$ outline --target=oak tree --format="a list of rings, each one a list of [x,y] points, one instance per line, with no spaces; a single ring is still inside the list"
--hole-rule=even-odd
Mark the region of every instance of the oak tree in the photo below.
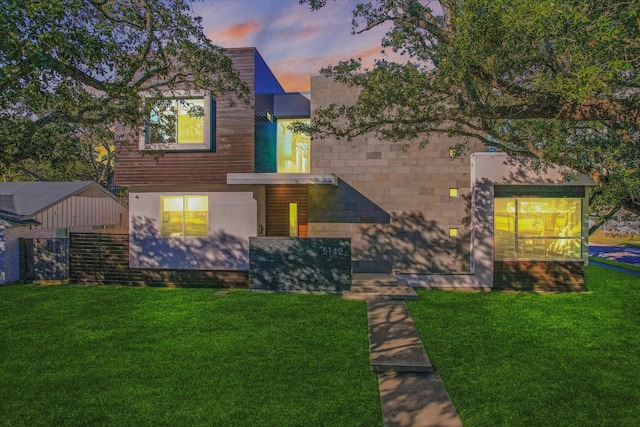
[[[118,122],[135,129],[143,124],[149,107],[144,98],[164,95],[174,90],[206,90],[219,100],[246,101],[250,91],[242,81],[222,48],[214,45],[204,34],[200,19],[192,15],[190,0],[0,0],[0,172],[5,176],[24,179],[84,179],[93,177],[102,182],[106,181],[113,163],[113,124]]]
[[[598,185],[592,195],[592,209],[605,219],[621,207],[640,215],[640,3],[636,0],[439,0],[378,0],[356,5],[353,16],[353,33],[362,33],[379,26],[389,27],[381,46],[405,55],[406,62],[378,61],[372,69],[362,69],[360,60],[345,61],[322,71],[342,82],[362,88],[356,104],[349,106],[332,105],[318,112],[311,131],[348,137],[372,131],[391,141],[419,138],[426,145],[430,135],[438,133],[459,137],[462,142],[474,140],[514,155],[531,157],[541,164],[554,163],[588,175]],[[299,0],[314,9],[326,6],[327,0]],[[348,118],[347,125],[341,127],[339,117]]]

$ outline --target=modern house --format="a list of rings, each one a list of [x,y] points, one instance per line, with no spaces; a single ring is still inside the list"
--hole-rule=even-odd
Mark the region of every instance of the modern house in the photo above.
[[[70,232],[87,231],[106,228],[126,226],[127,210],[114,195],[93,181],[79,181],[77,182],[16,182],[0,183],[0,284],[10,283],[20,279],[20,248],[19,239],[24,238],[67,238]]]
[[[356,99],[358,92],[322,76],[311,76],[311,93],[286,93],[255,48],[228,49],[227,53],[253,92],[253,105],[228,107],[205,94],[186,94],[170,101],[174,105],[155,114],[171,114],[176,130],[159,136],[148,129],[139,129],[130,144],[119,147],[115,175],[116,185],[129,187],[130,267],[136,269],[170,269],[182,271],[248,271],[250,236],[330,237],[350,237],[353,272],[392,272],[412,286],[472,288],[559,289],[584,289],[583,267],[587,260],[587,225],[588,187],[593,184],[584,176],[568,178],[557,168],[536,172],[523,160],[479,148],[455,157],[451,147],[460,141],[436,135],[423,150],[411,142],[389,143],[369,134],[349,141],[327,138],[310,140],[289,130],[290,121],[313,119],[315,109],[330,104],[348,104]],[[159,141],[166,153],[157,159],[143,152],[156,147]],[[187,113],[193,105],[203,108],[204,116],[194,117]]]

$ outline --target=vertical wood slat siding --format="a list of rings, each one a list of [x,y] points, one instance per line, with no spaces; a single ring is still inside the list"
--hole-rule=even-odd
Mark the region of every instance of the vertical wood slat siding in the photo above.
[[[289,236],[289,203],[298,203],[298,211],[299,237],[308,237],[307,231],[308,217],[308,187],[304,185],[275,185],[266,187],[266,236],[275,237],[284,237]]]
[[[226,184],[226,173],[249,173],[254,171],[254,144],[255,122],[253,106],[246,106],[239,102],[233,107],[227,106],[223,99],[216,104],[216,131],[215,144],[216,148],[214,152],[167,152],[157,160],[151,155],[141,155],[137,138],[133,137],[127,138],[127,144],[118,144],[116,150],[117,160],[115,168],[115,183],[122,186],[164,184]],[[226,50],[227,56],[231,58],[242,79],[246,82],[253,92],[255,84],[255,48],[240,48]],[[118,135],[127,135],[128,130],[117,129]]]

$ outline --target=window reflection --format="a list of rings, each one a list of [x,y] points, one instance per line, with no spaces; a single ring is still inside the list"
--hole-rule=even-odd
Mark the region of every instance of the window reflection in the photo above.
[[[310,119],[291,119],[287,120],[278,120],[277,133],[277,173],[310,173],[310,139],[308,135],[299,133],[295,134],[291,131],[290,126],[293,122],[302,122],[309,123]]]
[[[161,196],[161,236],[174,237],[200,237],[208,235],[208,196]]]
[[[581,259],[582,216],[581,198],[497,198],[494,202],[494,259]]]
[[[181,98],[179,99],[166,99],[158,100],[154,105],[149,116],[148,143],[202,144],[204,140],[204,98]]]

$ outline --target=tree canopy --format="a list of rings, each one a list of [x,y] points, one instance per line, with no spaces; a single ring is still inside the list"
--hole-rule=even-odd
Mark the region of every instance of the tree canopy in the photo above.
[[[243,102],[248,99],[249,89],[241,80],[223,49],[213,44],[204,34],[200,20],[191,14],[191,0],[0,0],[0,173],[11,177],[49,179],[106,178],[113,160],[113,125],[117,122],[134,128],[142,124],[148,108],[144,101],[145,97],[156,96],[175,90],[207,90],[218,99]]]
[[[361,33],[379,26],[389,26],[381,46],[406,55],[407,62],[378,61],[372,69],[363,69],[359,60],[348,60],[323,71],[344,83],[363,87],[357,102],[351,106],[330,106],[318,112],[311,131],[349,137],[371,131],[391,141],[418,138],[426,144],[431,134],[440,133],[478,141],[513,155],[526,156],[545,162],[554,163],[585,174],[598,183],[592,198],[592,209],[605,217],[621,207],[640,214],[640,3],[636,0],[537,0],[380,0],[356,5],[353,17],[353,33]],[[314,9],[325,7],[327,0],[299,0]],[[349,118],[347,126],[336,126],[338,116]]]

